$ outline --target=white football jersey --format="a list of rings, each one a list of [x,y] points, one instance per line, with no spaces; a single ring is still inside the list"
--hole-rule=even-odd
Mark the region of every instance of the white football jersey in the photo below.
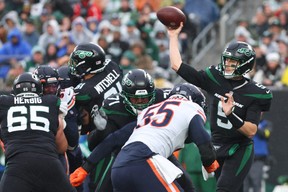
[[[184,147],[184,143],[188,135],[188,129],[190,122],[195,115],[200,115],[205,123],[206,119],[205,113],[202,108],[197,104],[190,101],[185,98],[170,98],[162,102],[151,106],[143,110],[138,117],[137,122],[137,126],[133,132],[129,139],[124,146],[128,145],[130,143],[138,141],[143,143],[147,145],[150,149],[150,150],[163,156],[167,158],[176,150]]]

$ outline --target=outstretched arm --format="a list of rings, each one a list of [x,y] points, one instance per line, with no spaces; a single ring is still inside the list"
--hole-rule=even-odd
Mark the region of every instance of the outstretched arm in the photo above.
[[[104,158],[117,148],[121,148],[125,143],[128,139],[132,133],[136,124],[135,120],[134,122],[130,123],[126,125],[122,128],[112,133],[107,137],[95,148],[87,159],[83,164],[83,165],[74,171],[70,176],[70,181],[73,186],[77,186],[81,185],[86,177],[90,171],[100,160]]]
[[[171,65],[172,69],[176,71],[177,72],[180,67],[182,63],[181,53],[180,52],[179,47],[179,43],[178,36],[183,26],[183,25],[182,21],[181,24],[179,28],[174,30],[174,29],[167,28],[167,31],[169,39],[169,52]]]

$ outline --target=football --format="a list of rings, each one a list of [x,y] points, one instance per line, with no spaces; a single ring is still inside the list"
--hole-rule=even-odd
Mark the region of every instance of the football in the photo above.
[[[177,29],[180,25],[181,22],[185,23],[186,19],[186,17],[185,15],[180,9],[173,6],[167,6],[162,8],[157,11],[157,17],[161,23],[165,25],[167,27],[169,27],[173,29]]]

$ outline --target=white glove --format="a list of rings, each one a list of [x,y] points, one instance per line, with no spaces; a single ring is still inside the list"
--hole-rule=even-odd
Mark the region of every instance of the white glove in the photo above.
[[[68,111],[68,107],[67,102],[62,102],[61,100],[61,103],[59,107],[60,112],[62,113],[64,117],[67,115]]]
[[[107,118],[106,114],[102,111],[100,110],[99,112],[99,108],[98,105],[94,105],[91,111],[91,116],[93,120],[94,124],[95,125],[97,129],[101,131],[105,129],[107,124]]]
[[[62,89],[61,88],[60,97],[61,102],[66,102],[67,104],[68,111],[69,110],[74,106],[75,102],[75,96],[74,89],[72,87],[68,87],[70,88]]]

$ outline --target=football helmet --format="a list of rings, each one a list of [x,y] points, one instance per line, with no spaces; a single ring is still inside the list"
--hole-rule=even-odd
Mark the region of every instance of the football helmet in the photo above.
[[[230,43],[222,53],[221,62],[218,66],[218,70],[221,72],[219,73],[225,77],[225,78],[230,79],[236,77],[242,76],[249,72],[253,69],[255,63],[256,55],[254,50],[251,45],[247,44],[248,43],[238,41],[234,43]],[[227,59],[229,59],[237,61],[237,65],[235,67],[234,72],[230,73],[225,72],[225,67],[226,67],[225,63]]]
[[[206,98],[202,92],[201,92],[199,88],[192,84],[188,83],[182,83],[175,85],[171,91],[169,95],[170,98],[173,95],[179,95],[183,96],[189,100],[195,102],[193,103],[197,103],[200,107],[202,107],[205,112],[207,111]]]
[[[103,49],[98,45],[93,43],[83,43],[85,44],[80,44],[74,48],[73,52],[71,53],[70,58],[68,63],[70,70],[71,75],[76,75],[82,77],[87,74],[102,72],[105,67],[105,53]]]
[[[20,75],[14,80],[13,87],[13,92],[15,95],[29,93],[33,93],[38,95],[42,94],[42,85],[38,77],[34,74],[28,72],[24,72],[24,73]]]
[[[70,71],[69,67],[67,66],[62,66],[60,67],[59,67],[57,71],[58,71],[58,76],[59,74],[58,80],[60,84],[60,88],[63,89],[70,87],[76,87],[80,82],[80,78],[76,76],[71,74]]]
[[[142,110],[147,107],[154,103],[155,99],[155,87],[154,82],[151,76],[145,71],[141,69],[135,69],[131,70],[123,77],[122,82],[122,90],[121,94],[124,98],[124,101],[126,105],[126,109],[136,115],[138,110]]]
[[[48,65],[41,65],[35,69],[34,74],[37,75],[41,82],[43,86],[43,94],[51,94],[58,95],[60,89],[60,85],[58,80],[59,76],[57,70]]]

